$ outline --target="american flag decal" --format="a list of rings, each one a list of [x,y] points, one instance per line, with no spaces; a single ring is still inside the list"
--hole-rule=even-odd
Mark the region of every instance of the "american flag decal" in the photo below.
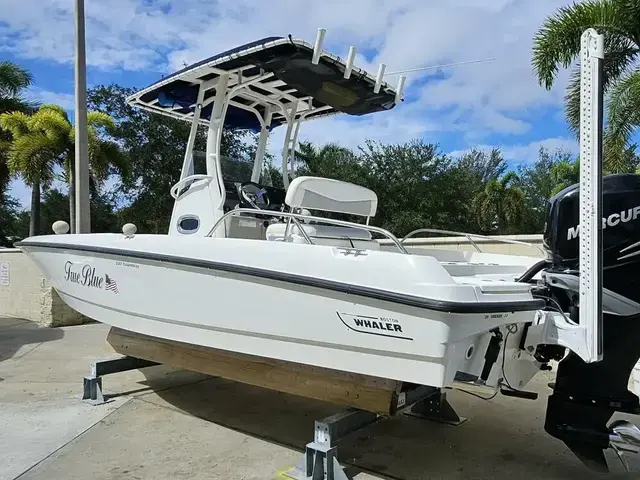
[[[105,275],[105,289],[108,290],[112,291],[117,294],[119,293],[116,281],[112,279],[106,274]]]

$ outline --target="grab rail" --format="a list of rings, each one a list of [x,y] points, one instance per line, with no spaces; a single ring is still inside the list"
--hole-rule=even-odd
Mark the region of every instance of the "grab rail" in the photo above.
[[[203,174],[193,174],[195,175],[190,175],[180,180],[172,186],[170,190],[170,194],[174,199],[178,199],[178,192],[181,187],[188,182],[191,181],[204,180],[202,179],[212,180],[213,178],[212,176]]]
[[[402,244],[400,240],[388,231],[381,228],[368,225],[364,225],[345,221],[292,213],[286,212],[263,210],[258,210],[246,208],[237,208],[225,213],[213,226],[206,236],[211,236],[223,221],[227,217],[240,213],[246,213],[263,215],[267,215],[275,217],[286,217],[292,219],[309,245],[313,243],[298,220],[308,220],[325,223],[356,228],[380,234],[385,236],[392,241],[402,254],[409,254]]]
[[[457,235],[466,237],[478,252],[482,253],[482,251],[471,237],[485,239],[494,242],[522,245],[535,248],[539,251],[546,257],[547,253],[540,247],[534,244],[516,240],[506,239],[477,234],[436,229],[422,228],[413,231],[406,235],[400,242],[404,244],[405,240],[414,236],[419,233],[441,233],[451,235]]]

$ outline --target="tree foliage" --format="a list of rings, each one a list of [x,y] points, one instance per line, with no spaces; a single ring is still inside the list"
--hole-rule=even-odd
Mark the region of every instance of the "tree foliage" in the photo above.
[[[608,95],[606,106],[607,125],[604,136],[604,164],[610,172],[626,172],[634,170],[626,161],[629,157],[625,154],[632,134],[640,124],[640,74],[637,63],[640,52],[640,3],[636,0],[588,0],[560,8],[543,23],[534,38],[532,63],[540,84],[549,89],[553,86],[560,68],[568,68],[579,58],[581,44],[581,36],[586,29],[592,27],[604,35],[605,51],[603,78],[605,91]],[[566,115],[570,128],[577,134],[579,130],[580,114],[580,69],[574,67],[566,95]]]
[[[35,104],[25,98],[23,91],[31,85],[33,81],[31,73],[14,63],[6,61],[0,61],[0,114],[16,111],[27,113],[35,108]],[[7,153],[10,146],[11,138],[10,132],[0,127],[0,197],[4,195],[5,190],[10,178],[10,175],[7,163]]]
[[[108,114],[114,121],[112,135],[117,138],[122,149],[131,160],[130,182],[119,182],[115,187],[125,205],[120,214],[123,221],[136,223],[139,233],[167,233],[169,221],[173,207],[173,200],[169,194],[170,188],[179,180],[190,130],[190,123],[150,113],[133,107],[126,102],[126,97],[132,94],[135,90],[112,84],[96,86],[88,91],[87,100],[90,109]],[[243,156],[248,148],[245,134],[224,130],[222,142],[222,154],[231,157]],[[204,151],[206,144],[205,129],[200,126],[195,141],[195,150]]]
[[[487,234],[540,233],[544,225],[549,198],[563,188],[577,182],[579,161],[566,152],[541,149],[535,162],[514,168],[505,161],[500,150],[471,149],[454,157],[445,153],[436,145],[420,140],[405,143],[385,144],[369,140],[355,151],[337,144],[315,145],[308,142],[299,143],[296,153],[295,175],[311,175],[338,179],[365,186],[376,192],[379,201],[377,213],[370,223],[389,230],[398,236],[423,228]],[[174,204],[168,190],[179,180],[191,124],[135,109],[126,103],[126,97],[133,91],[117,85],[97,86],[88,92],[89,108],[95,112],[93,123],[99,132],[105,131],[124,157],[130,160],[130,175],[121,177],[116,169],[97,162],[92,169],[102,179],[105,173],[115,173],[117,181],[110,193],[94,187],[91,191],[92,231],[117,232],[125,222],[134,222],[141,233],[166,233]],[[43,106],[37,121],[32,120],[37,116],[19,113],[3,117],[5,127],[13,132],[13,148],[27,152],[36,143],[33,138],[22,142],[21,137],[37,134],[41,144],[34,152],[46,151],[39,147],[50,145],[51,152],[57,152],[52,163],[40,168],[38,180],[42,183],[42,220],[45,232],[49,232],[52,222],[71,215],[68,195],[49,186],[52,175],[50,164],[71,162],[70,124],[57,107]],[[251,134],[223,131],[223,156],[246,159],[244,173],[247,178],[257,146],[257,138]],[[26,236],[28,214],[17,212],[16,204],[4,198],[5,214],[0,211],[0,239]],[[282,187],[281,171],[268,154],[264,170],[273,185]],[[625,162],[636,169],[640,163],[632,145],[625,149]],[[200,127],[195,140],[195,151],[205,151],[205,130]],[[33,162],[38,162],[38,156],[21,155]],[[25,167],[25,180],[33,179]],[[66,145],[66,154],[60,154],[62,144]]]

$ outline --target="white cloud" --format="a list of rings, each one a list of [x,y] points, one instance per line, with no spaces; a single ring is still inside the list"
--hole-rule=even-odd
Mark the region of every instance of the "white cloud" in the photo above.
[[[55,92],[35,87],[28,90],[27,95],[41,104],[56,104],[68,111],[72,111],[75,107],[74,94]]]
[[[552,154],[557,151],[561,151],[576,155],[578,154],[579,146],[577,140],[561,137],[539,140],[524,144],[500,145],[492,145],[486,144],[474,145],[475,148],[486,151],[496,148],[500,149],[505,160],[513,164],[531,163],[539,158],[539,152],[542,147]],[[456,150],[448,153],[455,158],[468,150]]]
[[[358,47],[358,64],[375,73],[378,62],[386,62],[388,71],[491,57],[497,57],[493,62],[461,66],[410,75],[407,84],[407,101],[390,112],[363,119],[332,118],[306,124],[300,136],[320,142],[335,140],[352,147],[370,138],[388,141],[400,141],[420,135],[437,142],[437,132],[456,132],[466,144],[487,143],[487,137],[497,133],[518,136],[532,133],[532,120],[543,107],[560,107],[568,73],[562,71],[557,87],[549,93],[536,82],[531,65],[532,37],[544,19],[567,0],[450,0],[446,2],[419,0],[276,0],[269,2],[238,0],[228,3],[206,0],[154,1],[120,0],[86,0],[88,65],[109,70],[157,70],[159,75],[263,36],[290,34],[313,42],[318,27],[327,28],[326,47],[344,57],[351,43]],[[0,25],[0,49],[28,58],[38,58],[72,65],[74,32],[73,17],[73,0],[0,0],[5,26]],[[41,92],[42,96],[72,107],[72,96]],[[276,131],[271,143],[279,152],[282,133]],[[398,76],[388,79],[394,84]]]
[[[559,150],[577,155],[579,148],[577,140],[569,138],[549,138],[543,140],[535,141],[525,145],[510,145],[502,148],[503,154],[506,160],[516,163],[527,163],[535,161],[538,157],[540,148],[544,148],[551,153]]]

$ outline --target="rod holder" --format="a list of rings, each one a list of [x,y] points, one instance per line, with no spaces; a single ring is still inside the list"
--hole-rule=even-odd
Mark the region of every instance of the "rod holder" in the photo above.
[[[398,103],[403,100],[403,91],[406,80],[406,76],[401,76],[398,81],[398,83],[396,91],[395,102]]]
[[[379,66],[378,71],[376,76],[376,80],[374,89],[374,93],[379,93],[382,83],[382,81],[386,67],[386,64],[382,63]]]
[[[350,78],[353,66],[355,60],[356,48],[355,46],[350,46],[349,51],[347,58],[346,66],[344,74],[344,79],[348,79]]]
[[[326,33],[326,29],[320,28],[319,27],[314,47],[312,61],[313,64],[316,65],[318,64],[321,55],[324,38]]]

